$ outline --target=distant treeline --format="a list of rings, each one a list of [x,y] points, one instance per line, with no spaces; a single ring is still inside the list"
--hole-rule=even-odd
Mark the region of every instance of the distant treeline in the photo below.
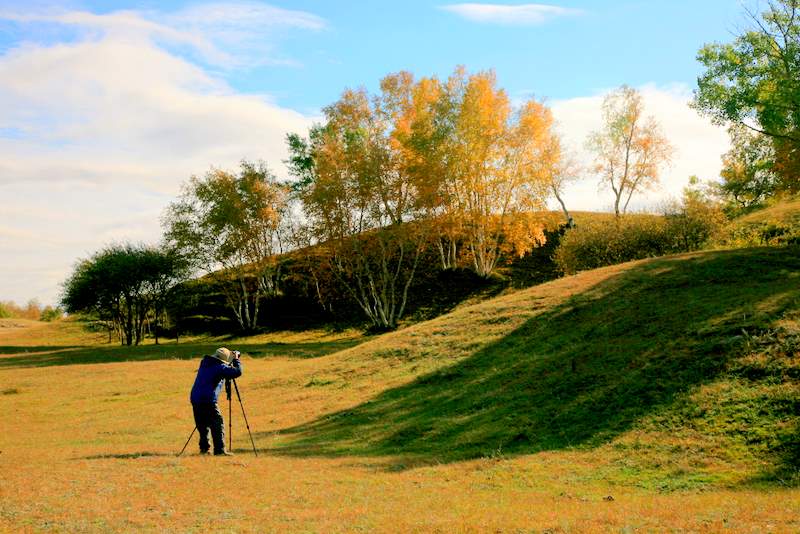
[[[0,319],[5,318],[28,319],[32,320],[51,321],[61,318],[65,312],[59,307],[54,307],[50,305],[43,306],[36,300],[32,298],[25,306],[21,306],[12,301],[0,301]]]

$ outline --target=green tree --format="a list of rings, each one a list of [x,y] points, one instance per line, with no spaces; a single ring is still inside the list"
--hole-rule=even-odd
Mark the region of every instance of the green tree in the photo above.
[[[731,206],[733,212],[750,209],[760,204],[776,191],[779,179],[775,172],[775,156],[773,143],[769,137],[738,124],[733,124],[729,129],[731,140],[731,148],[723,157],[723,166],[720,175],[723,180],[719,187],[720,194]]]
[[[256,329],[262,298],[280,293],[281,268],[277,256],[284,251],[288,218],[288,186],[280,183],[264,164],[243,161],[237,174],[213,168],[203,178],[193,177],[184,187],[181,197],[169,206],[163,220],[166,242],[190,261],[194,268],[209,272],[225,293],[227,302],[242,330],[249,331]]]
[[[120,339],[125,345],[139,344],[144,338],[144,327],[156,309],[155,303],[163,302],[164,296],[183,275],[182,262],[171,253],[140,245],[125,244],[106,247],[89,258],[79,262],[68,279],[64,282],[61,302],[68,313],[84,312],[93,313],[109,324],[109,328],[117,331]]]
[[[751,28],[736,37],[732,43],[709,43],[698,52],[698,59],[707,70],[699,77],[694,103],[696,108],[709,116],[718,124],[725,125],[731,123],[740,124],[769,137],[773,142],[775,153],[775,169],[782,178],[779,188],[795,191],[800,188],[800,78],[800,0],[771,0],[762,14],[748,12],[752,23]]]

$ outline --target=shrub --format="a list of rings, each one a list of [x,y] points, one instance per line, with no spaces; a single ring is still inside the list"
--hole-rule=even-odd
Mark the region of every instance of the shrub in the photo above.
[[[626,215],[610,220],[592,220],[567,231],[554,255],[554,259],[559,269],[567,274],[633,260],[701,249],[706,246],[717,233],[724,221],[722,212],[711,206],[684,201],[682,205],[670,206],[664,216],[650,215]]]
[[[24,308],[12,301],[6,301],[0,302],[0,318],[28,319],[35,320],[39,319],[41,311],[41,307],[36,299],[31,299]]]
[[[627,215],[608,221],[589,221],[566,231],[554,256],[555,261],[561,271],[568,274],[645,257],[662,255],[669,247],[669,240],[666,234],[665,220],[661,217],[649,215]]]
[[[40,317],[40,321],[50,322],[61,319],[64,315],[64,311],[59,307],[54,307],[47,305],[42,311]]]
[[[741,223],[735,222],[726,227],[717,239],[716,244],[723,247],[733,247],[738,248],[756,246],[777,246],[792,245],[800,243],[800,225],[792,221],[774,220],[764,220],[766,221]]]

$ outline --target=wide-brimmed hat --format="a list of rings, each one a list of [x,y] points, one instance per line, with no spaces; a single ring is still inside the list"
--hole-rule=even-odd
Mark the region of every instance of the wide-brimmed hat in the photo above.
[[[225,363],[229,363],[233,360],[233,355],[231,351],[224,347],[220,347],[222,348],[218,348],[212,356],[213,357]]]

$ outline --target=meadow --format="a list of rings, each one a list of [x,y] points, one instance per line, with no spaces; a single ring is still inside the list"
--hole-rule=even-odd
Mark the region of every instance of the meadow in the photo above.
[[[275,332],[247,338],[198,337],[132,347],[114,346],[76,321],[48,323],[4,318],[0,327],[0,530],[44,532],[619,532],[800,532],[800,285],[800,254],[792,247],[705,252],[647,260],[590,271],[523,290],[508,290],[489,300],[464,304],[440,317],[374,337],[351,331]],[[238,405],[233,405],[233,458],[199,457],[194,438],[183,456],[176,457],[193,428],[188,394],[200,356],[222,345],[243,351],[245,372],[238,382],[259,455],[253,454]]]

